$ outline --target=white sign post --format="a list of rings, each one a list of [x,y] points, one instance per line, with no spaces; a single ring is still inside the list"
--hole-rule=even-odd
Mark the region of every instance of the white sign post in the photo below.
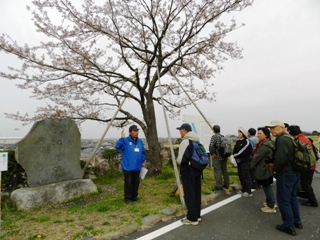
[[[0,231],[1,229],[2,214],[1,207],[2,191],[1,187],[2,183],[1,179],[2,175],[2,171],[7,171],[8,169],[8,153],[6,152],[1,152],[0,155]]]

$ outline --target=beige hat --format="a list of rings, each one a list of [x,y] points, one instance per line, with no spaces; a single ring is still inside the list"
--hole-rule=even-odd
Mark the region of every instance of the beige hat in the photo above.
[[[285,127],[284,123],[278,120],[272,120],[269,125],[266,125],[266,127],[275,127],[276,126]]]
[[[247,130],[242,127],[241,126],[238,130],[242,132],[244,136],[244,137],[248,138],[248,134]]]

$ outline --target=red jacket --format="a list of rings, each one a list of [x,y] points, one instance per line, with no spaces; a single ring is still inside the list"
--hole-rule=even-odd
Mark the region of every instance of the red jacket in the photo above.
[[[297,135],[294,137],[300,140],[306,144],[307,144],[312,148],[313,148],[313,144],[312,143],[306,136],[301,133]],[[316,169],[316,165],[315,165],[311,167],[310,170],[314,170]]]

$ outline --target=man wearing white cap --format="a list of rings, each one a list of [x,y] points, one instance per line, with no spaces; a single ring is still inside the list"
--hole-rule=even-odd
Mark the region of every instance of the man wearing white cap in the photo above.
[[[302,229],[303,227],[301,222],[298,201],[296,196],[298,187],[299,177],[299,173],[294,170],[291,163],[294,158],[294,146],[292,141],[290,138],[283,136],[287,134],[285,131],[285,126],[283,122],[277,120],[273,120],[270,124],[265,127],[270,128],[270,132],[277,138],[275,144],[276,148],[274,158],[274,165],[272,169],[275,177],[277,179],[276,184],[276,196],[278,205],[281,215],[284,224],[276,225],[276,229],[278,230],[294,236],[297,234],[294,228]]]

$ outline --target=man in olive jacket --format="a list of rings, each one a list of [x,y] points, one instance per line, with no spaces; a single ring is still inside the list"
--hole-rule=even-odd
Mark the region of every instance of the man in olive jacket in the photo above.
[[[276,142],[275,144],[276,148],[274,158],[273,174],[277,180],[276,183],[276,190],[277,196],[276,198],[283,222],[284,223],[280,225],[276,225],[276,229],[278,230],[294,236],[296,233],[295,228],[303,229],[301,221],[298,201],[296,196],[298,187],[299,173],[293,169],[292,164],[291,164],[294,158],[294,150],[293,141],[289,138],[283,135],[287,134],[285,131],[285,126],[283,122],[275,120],[265,127],[269,127],[272,135],[276,137]]]

